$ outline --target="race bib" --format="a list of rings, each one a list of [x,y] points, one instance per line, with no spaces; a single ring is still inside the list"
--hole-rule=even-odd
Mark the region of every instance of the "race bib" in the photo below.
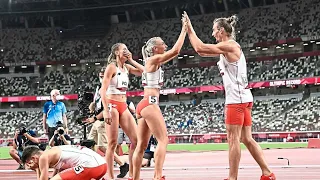
[[[155,145],[151,144],[150,147],[150,151],[153,152],[155,151],[156,147]]]
[[[155,96],[149,96],[149,104],[158,104],[158,98]]]
[[[81,165],[77,165],[79,166],[74,167],[74,170],[76,174],[79,174],[84,171],[84,169]]]
[[[108,104],[108,111],[111,112],[112,108],[112,104]]]

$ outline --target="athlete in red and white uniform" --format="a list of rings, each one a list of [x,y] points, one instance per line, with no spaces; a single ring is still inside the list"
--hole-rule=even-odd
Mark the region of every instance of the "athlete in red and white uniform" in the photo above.
[[[247,66],[244,54],[239,44],[235,40],[235,32],[234,28],[237,18],[235,15],[228,18],[219,18],[214,20],[213,27],[213,31],[212,35],[220,43],[216,44],[204,44],[197,36],[186,13],[184,13],[184,17],[186,17],[188,24],[188,35],[191,43],[197,53],[202,56],[220,56],[220,61],[217,63],[220,70],[220,74],[222,75],[226,99],[225,104],[225,119],[229,148],[229,180],[236,180],[238,175],[238,171],[241,154],[240,141],[242,141],[261,168],[262,172],[261,180],[275,180],[276,178],[274,174],[270,170],[265,159],[261,148],[253,138],[251,130],[252,122],[251,114],[253,99],[250,89],[247,88],[248,84],[247,75]]]
[[[108,63],[103,77],[102,86],[100,90],[101,98],[104,109],[103,112],[103,116],[106,123],[106,130],[108,142],[108,145],[106,153],[106,158],[108,166],[108,179],[114,179],[113,165],[114,158],[114,154],[117,144],[119,125],[123,130],[130,140],[131,144],[129,151],[129,179],[133,174],[132,157],[137,141],[137,134],[136,132],[137,126],[133,116],[128,109],[126,101],[127,100],[126,93],[129,83],[129,73],[134,75],[141,76],[144,67],[132,59],[132,55],[125,44],[119,43],[115,43],[111,48],[111,52],[108,58]],[[132,65],[126,63],[128,60]]]
[[[166,125],[159,107],[159,99],[161,86],[163,85],[164,79],[164,72],[161,67],[161,65],[171,60],[179,54],[184,42],[186,34],[186,24],[184,19],[179,38],[173,47],[173,48],[166,52],[167,47],[163,40],[159,37],[154,37],[148,40],[146,44],[142,47],[142,52],[145,63],[144,71],[142,77],[142,81],[144,88],[144,97],[137,106],[138,130],[138,141],[136,150],[135,150],[133,159],[134,165],[133,180],[140,180],[140,171],[144,153],[150,139],[152,133],[158,141],[154,156],[156,160],[155,163],[155,169],[154,180],[163,180],[166,178],[162,175],[162,171],[166,153],[166,149],[168,141]]]
[[[99,180],[103,178],[107,171],[107,165],[105,159],[98,154],[94,151],[86,147],[68,145],[56,146],[48,150],[44,151],[40,150],[37,146],[29,146],[24,149],[21,160],[26,167],[37,172],[37,180],[48,180],[49,172],[48,173],[49,168],[54,168],[55,170],[52,178],[49,179],[54,180],[74,180],[76,179],[81,180],[93,180],[91,179]]]

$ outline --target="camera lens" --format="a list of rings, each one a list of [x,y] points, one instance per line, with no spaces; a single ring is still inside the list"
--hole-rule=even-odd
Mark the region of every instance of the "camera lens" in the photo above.
[[[57,132],[60,134],[64,134],[64,131],[65,130],[61,129]]]

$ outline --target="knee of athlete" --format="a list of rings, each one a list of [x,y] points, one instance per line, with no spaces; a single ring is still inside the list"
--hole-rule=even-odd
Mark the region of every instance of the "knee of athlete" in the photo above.
[[[143,154],[147,148],[148,144],[146,143],[141,143],[143,142],[139,143],[138,143],[135,150],[136,151],[140,154]]]
[[[116,149],[117,145],[117,141],[116,140],[112,140],[108,142],[108,148],[106,148],[114,151]]]
[[[16,150],[14,149],[10,149],[9,154],[12,156],[16,154]]]
[[[241,137],[241,142],[246,145],[251,143],[253,139],[252,137]]]
[[[158,144],[157,146],[159,146],[159,145],[162,146],[167,146],[169,141],[168,137],[166,136],[167,137],[157,139]]]
[[[230,134],[227,135],[228,142],[229,144],[240,143],[240,137],[238,135],[230,133]]]
[[[131,138],[130,141],[131,142],[130,147],[133,147],[131,146],[136,147],[137,145],[137,138],[135,137],[133,138]]]

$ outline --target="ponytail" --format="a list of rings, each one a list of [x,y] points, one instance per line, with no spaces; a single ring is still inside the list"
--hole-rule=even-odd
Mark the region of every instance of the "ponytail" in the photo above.
[[[147,56],[146,48],[146,45],[143,45],[142,50],[143,61],[144,59],[145,61],[148,57]]]
[[[117,51],[122,43],[118,43],[114,44],[111,48],[111,51],[107,59],[107,65],[112,64],[110,63],[115,63],[115,65],[117,61],[116,60],[116,56],[115,51]]]
[[[237,25],[238,17],[235,15],[230,16],[232,17],[227,18],[227,22],[231,25],[232,29],[231,36],[233,39],[236,39],[236,34],[235,29],[236,23]]]

